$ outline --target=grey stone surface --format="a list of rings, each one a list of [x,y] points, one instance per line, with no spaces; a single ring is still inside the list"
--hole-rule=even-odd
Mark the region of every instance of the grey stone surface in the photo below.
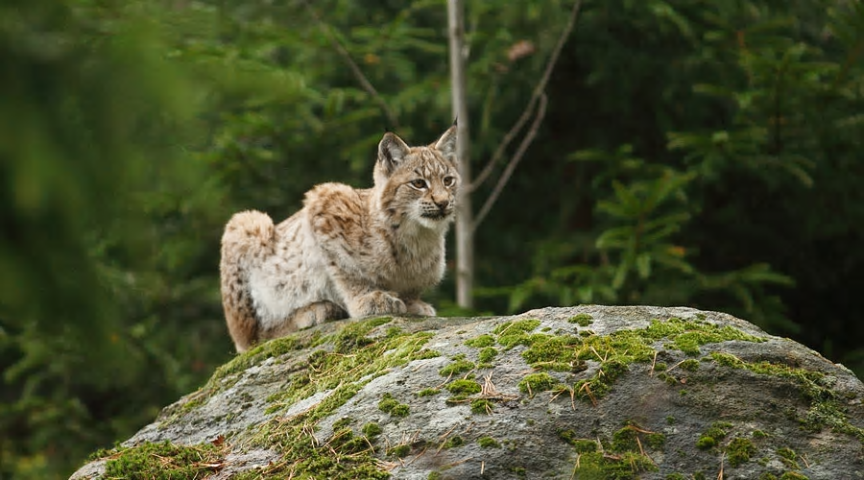
[[[591,478],[647,479],[690,478],[755,480],[797,474],[812,480],[864,479],[864,405],[864,386],[848,369],[791,340],[770,336],[748,322],[724,314],[684,308],[584,306],[533,310],[515,317],[410,319],[397,318],[368,332],[368,338],[381,340],[396,326],[404,333],[432,332],[424,348],[441,353],[436,357],[416,360],[350,381],[363,385],[353,397],[314,424],[314,438],[323,446],[334,435],[333,422],[348,417],[357,433],[365,422],[379,423],[383,434],[369,442],[379,467],[396,479],[426,479],[435,471],[442,479]],[[163,410],[158,419],[123,444],[129,446],[166,440],[188,446],[225,437],[227,467],[209,478],[226,479],[239,472],[286,460],[278,448],[269,449],[251,440],[267,421],[294,418],[326,401],[335,389],[327,387],[308,397],[282,406],[276,396],[290,386],[295,374],[305,375],[315,351],[333,351],[328,335],[336,334],[352,321],[332,323],[299,333],[297,339],[320,338],[309,347],[269,358],[219,378]],[[527,345],[495,345],[499,353],[489,364],[448,378],[438,372],[461,354],[476,364],[479,349],[464,342],[489,333],[508,321],[532,319],[541,321],[531,333],[566,337],[577,343],[626,331],[644,332],[653,320],[666,321],[671,318],[697,321],[701,325],[729,326],[763,341],[732,340],[700,345],[697,352],[684,353],[668,337],[653,341],[654,358],[625,365],[621,374],[607,383],[612,387],[604,396],[578,395],[579,380],[603,378],[609,359],[599,352],[571,371],[544,370],[559,384],[555,390],[524,393],[518,385],[528,375],[542,371],[523,357]],[[468,376],[487,388],[463,401],[452,402],[445,385]],[[724,422],[725,434],[714,448],[697,449],[697,441],[717,422]],[[407,417],[395,417],[378,409],[385,392],[411,409]],[[735,438],[745,439],[753,447],[748,461],[732,462],[730,445]],[[101,478],[103,463],[97,460],[75,473],[73,479]],[[602,454],[580,453],[569,439],[598,442]],[[471,412],[470,400],[488,397],[493,408],[490,414]],[[631,433],[637,447],[628,450],[615,447],[616,433]],[[386,454],[389,447],[404,444],[411,448],[403,459]],[[579,313],[591,315],[593,322],[585,327],[567,321]],[[493,438],[501,447],[480,447],[480,437]],[[456,435],[464,439],[462,446],[443,448]],[[699,368],[685,370],[681,361],[696,359]],[[662,434],[662,446],[648,444],[652,434]],[[742,369],[718,360],[714,353],[724,354]],[[438,387],[439,394],[420,397],[418,391]],[[782,457],[781,448],[796,452],[794,460]],[[380,358],[400,353],[386,350]],[[806,372],[812,383],[800,380]]]

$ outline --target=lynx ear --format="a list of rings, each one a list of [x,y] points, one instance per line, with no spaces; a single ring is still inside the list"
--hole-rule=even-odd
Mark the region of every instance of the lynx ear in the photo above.
[[[393,133],[387,132],[379,143],[378,155],[378,159],[387,175],[390,175],[395,169],[404,159],[408,155],[409,147],[403,140]]]
[[[457,127],[454,120],[454,125],[449,128],[436,142],[434,146],[443,156],[455,164],[457,161]]]

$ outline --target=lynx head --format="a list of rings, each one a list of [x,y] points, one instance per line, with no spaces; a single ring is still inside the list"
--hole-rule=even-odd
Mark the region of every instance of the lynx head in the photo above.
[[[378,158],[374,171],[375,188],[378,192],[381,209],[393,220],[394,225],[399,224],[403,221],[411,221],[430,229],[444,229],[454,219],[456,195],[461,181],[457,169],[456,146],[456,125],[449,129],[434,143],[427,146],[410,147],[401,139],[393,133],[386,133],[379,144]]]

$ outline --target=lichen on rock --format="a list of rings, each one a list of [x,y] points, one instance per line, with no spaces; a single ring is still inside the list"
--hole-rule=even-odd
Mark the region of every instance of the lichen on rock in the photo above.
[[[864,386],[850,371],[789,340],[770,336],[748,323],[727,315],[684,308],[584,306],[535,310],[516,317],[415,319],[385,318],[333,322],[258,346],[220,368],[206,385],[165,409],[155,421],[116,449],[101,452],[72,478],[177,478],[175,472],[193,472],[213,479],[330,478],[460,479],[483,478],[615,478],[620,479],[717,478],[721,470],[726,478],[863,478]]]

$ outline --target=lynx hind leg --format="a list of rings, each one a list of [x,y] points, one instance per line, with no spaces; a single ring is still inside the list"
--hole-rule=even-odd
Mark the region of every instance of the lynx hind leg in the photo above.
[[[285,336],[296,331],[323,323],[327,321],[336,320],[347,318],[347,312],[335,303],[327,301],[320,301],[308,305],[297,310],[287,319],[276,326],[263,332],[262,340],[278,338]]]
[[[228,328],[238,352],[244,352],[259,340],[259,325],[247,282],[249,268],[265,259],[273,250],[274,225],[269,216],[258,211],[246,211],[234,215],[227,224],[222,239],[220,269],[222,302]]]
[[[256,344],[259,338],[259,325],[249,293],[242,285],[228,285],[222,284],[223,307],[229,332],[238,353],[243,353]]]
[[[407,309],[408,314],[422,316],[430,317],[435,316],[437,312],[434,307],[430,304],[421,300],[417,299],[409,299],[405,301]]]

